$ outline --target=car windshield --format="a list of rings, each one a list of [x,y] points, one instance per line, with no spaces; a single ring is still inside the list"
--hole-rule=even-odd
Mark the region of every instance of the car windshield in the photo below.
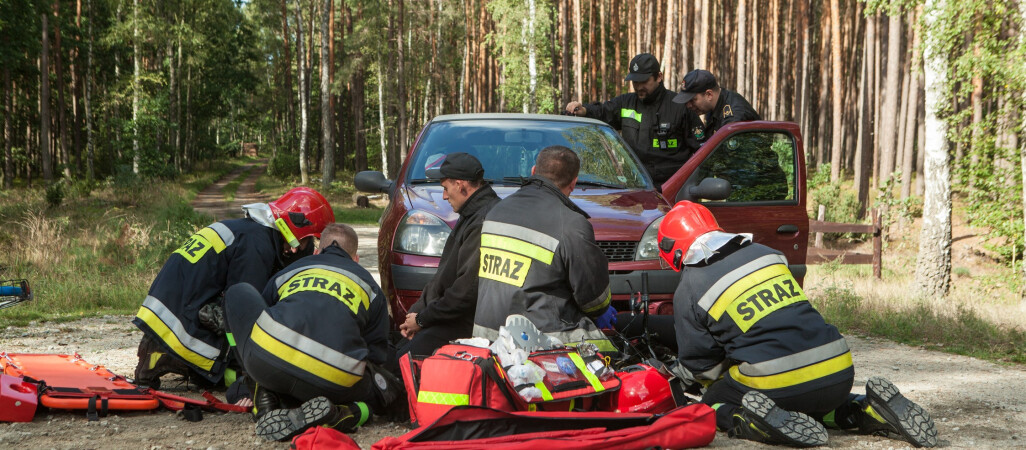
[[[498,184],[519,184],[531,175],[531,169],[539,151],[551,145],[561,145],[573,149],[581,159],[578,188],[598,188],[650,189],[651,182],[633,153],[625,146],[617,133],[608,126],[567,121],[527,119],[510,120],[482,119],[439,122],[429,127],[413,155],[406,178],[412,182],[426,182],[425,169],[439,165],[443,155],[455,152],[467,152],[480,160],[485,171],[484,177]]]

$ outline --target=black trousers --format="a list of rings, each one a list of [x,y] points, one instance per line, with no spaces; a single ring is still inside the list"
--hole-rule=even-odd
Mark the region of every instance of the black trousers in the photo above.
[[[302,402],[323,395],[336,404],[340,404],[360,401],[368,403],[372,409],[380,411],[382,407],[373,387],[375,370],[369,362],[363,378],[352,387],[345,387],[326,382],[319,382],[320,378],[298,367],[288,364],[282,364],[281,360],[269,356],[250,341],[250,334],[257,319],[267,306],[259,292],[250,284],[242,283],[230,287],[225,294],[225,313],[228,330],[232,333],[236,344],[235,351],[248,376],[260,386],[285,397],[288,403]]]
[[[846,377],[831,385],[796,394],[783,396],[771,390],[762,391],[781,408],[788,411],[804,413],[817,420],[821,420],[825,416],[847,404],[852,399],[851,390],[854,380],[854,375]],[[743,395],[753,389],[734,380],[728,374],[709,386],[702,398],[702,403],[712,406],[718,403],[722,404],[716,411],[716,417],[717,427],[722,430],[731,428],[733,415],[739,412]]]

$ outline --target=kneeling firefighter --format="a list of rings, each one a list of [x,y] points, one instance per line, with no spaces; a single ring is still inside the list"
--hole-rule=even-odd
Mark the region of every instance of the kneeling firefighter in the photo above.
[[[382,413],[392,404],[402,405],[403,384],[383,367],[393,353],[388,344],[388,314],[383,294],[371,275],[357,263],[357,235],[350,226],[330,223],[322,232],[320,244],[314,255],[299,260],[275,275],[260,294],[252,285],[239,284],[226,291],[226,320],[240,359],[251,381],[258,435],[269,440],[288,440],[311,426],[324,425],[351,433],[369,419],[372,412]]]
[[[334,222],[333,210],[325,198],[313,189],[300,187],[290,190],[274,202],[243,205],[246,218],[219,221],[201,229],[171,255],[156,277],[133,323],[144,332],[138,351],[139,361],[135,371],[135,380],[137,384],[159,389],[161,376],[167,373],[177,373],[205,383],[217,383],[224,377],[226,386],[234,380],[234,370],[229,369],[229,344],[225,336],[222,297],[224,290],[237,283],[248,283],[255,286],[264,286],[272,274],[294,260],[312,253],[314,239],[328,223]]]
[[[678,377],[705,385],[702,401],[716,409],[717,426],[733,437],[794,446],[826,445],[827,433],[824,425],[876,434],[895,434],[918,446],[935,446],[938,438],[933,421],[924,409],[904,397],[892,383],[880,377],[869,378],[864,396],[849,393],[855,379],[852,357],[844,337],[814,309],[790,272],[784,254],[765,246],[751,242],[751,236],[723,232],[706,206],[682,200],[665,216],[657,234],[661,258],[682,275],[674,297],[674,325],[678,342],[679,362],[672,370]]]

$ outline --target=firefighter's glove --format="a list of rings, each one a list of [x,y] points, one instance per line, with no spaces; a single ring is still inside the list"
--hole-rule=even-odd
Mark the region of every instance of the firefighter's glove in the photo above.
[[[613,324],[615,324],[616,320],[617,311],[614,307],[610,306],[602,315],[595,319],[595,324],[601,329],[608,329],[613,328]]]
[[[226,330],[224,314],[223,308],[215,302],[211,302],[201,307],[198,313],[198,318],[200,323],[203,327],[220,335],[225,334]]]

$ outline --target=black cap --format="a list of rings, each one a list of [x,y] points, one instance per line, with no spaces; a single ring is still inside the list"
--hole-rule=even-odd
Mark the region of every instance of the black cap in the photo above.
[[[648,53],[643,53],[634,57],[631,61],[629,67],[629,73],[624,80],[631,81],[638,81],[640,82],[648,80],[653,75],[660,72],[660,65],[656,57]]]
[[[674,103],[688,103],[695,95],[717,87],[717,83],[715,78],[709,71],[703,70],[693,70],[685,75],[680,92],[673,99]]]
[[[438,179],[447,178],[473,181],[483,179],[484,171],[481,164],[478,159],[471,155],[461,152],[457,152],[446,155],[440,165],[426,169],[424,174],[431,179]]]

